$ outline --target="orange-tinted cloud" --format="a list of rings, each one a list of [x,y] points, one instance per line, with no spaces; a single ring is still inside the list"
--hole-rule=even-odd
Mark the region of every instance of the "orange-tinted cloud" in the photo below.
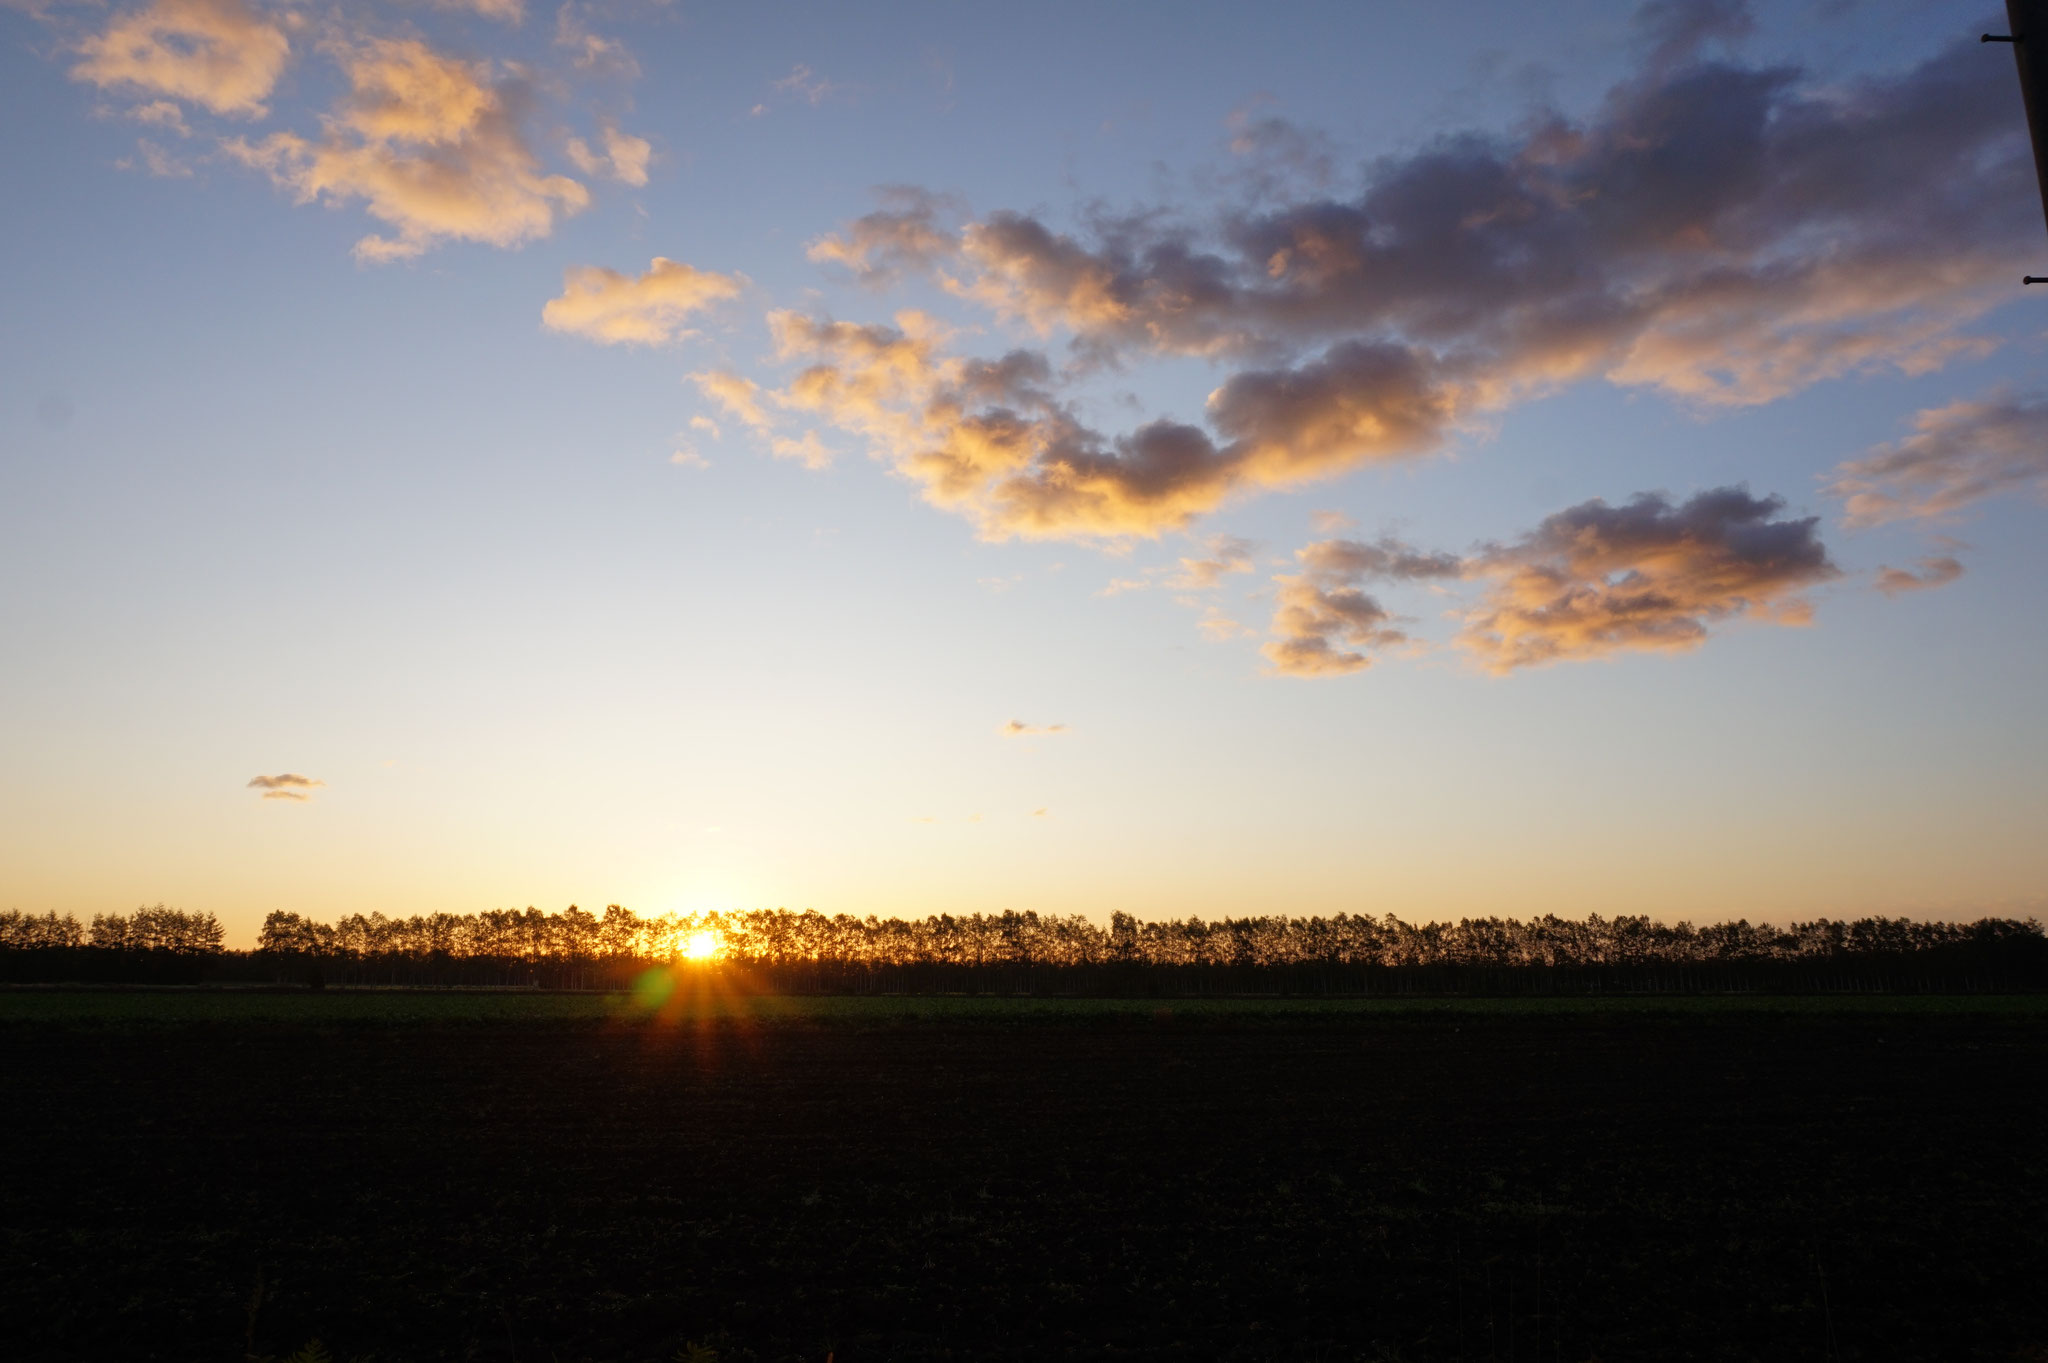
[[[262,790],[262,799],[303,802],[311,798],[309,791],[324,786],[326,782],[295,773],[284,773],[276,775],[260,775],[247,782],[247,788]]]
[[[135,121],[162,128],[182,138],[191,136],[191,129],[185,120],[180,106],[168,100],[156,100],[127,110],[127,116]]]
[[[1964,575],[1965,569],[1961,562],[1953,556],[1941,555],[1921,558],[1915,570],[1881,567],[1876,583],[1877,590],[1889,597],[1908,592],[1938,588],[1954,582]]]
[[[778,437],[771,440],[770,451],[774,457],[799,463],[814,471],[829,468],[835,453],[823,445],[815,431],[806,431],[799,437]]]
[[[863,283],[876,286],[888,283],[907,270],[926,269],[958,253],[959,235],[940,224],[940,215],[952,207],[950,200],[914,187],[890,186],[876,191],[885,206],[848,224],[840,233],[825,236],[812,243],[806,252],[811,261],[837,263],[852,271]]]
[[[962,272],[943,277],[954,291],[1048,334],[1067,333],[1084,357],[1172,354],[1266,358],[1348,341],[1406,348],[1422,366],[1448,366],[1489,406],[1584,377],[1659,388],[1701,403],[1765,402],[1829,377],[1883,367],[1918,374],[1989,345],[1958,330],[2002,299],[2010,258],[2039,231],[2008,93],[1984,80],[1980,51],[1962,43],[1902,74],[1822,86],[1787,68],[1752,69],[1699,58],[1701,26],[1676,25],[1692,37],[1665,43],[1583,123],[1551,115],[1514,140],[1463,133],[1376,163],[1356,199],[1306,198],[1227,216],[1205,232],[1170,214],[1106,222],[1077,237],[1020,213],[994,213],[962,230]]]
[[[71,70],[72,77],[100,86],[191,102],[223,115],[252,118],[267,114],[267,102],[290,57],[290,41],[284,26],[264,17],[239,0],[152,0],[151,4],[115,15],[106,28],[77,45],[81,60]]]
[[[1270,629],[1275,637],[1261,648],[1275,674],[1300,677],[1333,676],[1359,671],[1371,665],[1370,651],[1406,642],[1408,638],[1377,598],[1361,589],[1366,582],[1453,579],[1463,575],[1466,565],[1456,556],[1423,552],[1391,540],[1369,543],[1343,539],[1315,542],[1296,552],[1300,573],[1276,576],[1276,605]]]
[[[1252,555],[1259,547],[1253,542],[1236,536],[1218,535],[1209,538],[1205,543],[1206,554],[1201,557],[1182,557],[1178,559],[1178,571],[1165,579],[1164,586],[1177,591],[1202,591],[1217,587],[1225,575],[1251,572],[1252,568]]]
[[[998,728],[997,732],[1004,737],[1033,737],[1058,735],[1068,731],[1067,724],[1036,725],[1013,719]]]
[[[691,315],[739,294],[745,283],[741,278],[703,270],[661,257],[655,257],[646,272],[636,277],[593,265],[572,267],[565,272],[563,294],[545,304],[542,315],[545,326],[605,344],[662,344],[678,338]]]
[[[1210,396],[1209,417],[1226,442],[1200,428],[1163,419],[1112,438],[1083,425],[1056,394],[1057,379],[1043,354],[1019,349],[993,361],[951,356],[939,324],[915,312],[900,314],[895,327],[824,321],[784,312],[769,318],[783,358],[810,361],[775,398],[783,407],[814,412],[868,440],[876,454],[921,485],[929,502],[971,516],[987,538],[1147,538],[1186,526],[1241,490],[1288,485],[1428,448],[1455,418],[1459,403],[1456,379],[1396,347],[1348,343],[1301,367],[1238,374]]]
[[[493,81],[490,64],[465,62],[441,55],[417,40],[371,39],[332,47],[351,88],[316,141],[281,132],[253,144],[239,138],[223,144],[226,152],[296,192],[301,201],[362,202],[367,213],[396,229],[396,236],[367,235],[354,248],[358,258],[376,262],[410,258],[445,240],[469,240],[508,248],[550,234],[558,215],[578,212],[589,203],[587,190],[575,179],[543,173],[517,122],[524,89],[516,79]]]
[[[755,382],[730,371],[721,370],[694,373],[689,376],[702,392],[735,418],[758,431],[765,431],[773,425],[773,419],[762,405],[762,390]]]
[[[1977,399],[1964,399],[1916,414],[1914,435],[1839,466],[1830,491],[1845,499],[1848,524],[1863,527],[1911,518],[1934,519],[1950,517],[1979,500],[2010,492],[2048,493],[2048,399],[2016,396],[2001,390]]]
[[[1754,497],[1742,488],[1721,488],[1674,505],[1662,495],[1644,494],[1618,507],[1596,499],[1553,515],[1520,541],[1469,558],[1466,573],[1491,580],[1483,601],[1465,616],[1459,642],[1481,665],[1496,673],[1556,661],[1591,658],[1629,650],[1683,650],[1698,646],[1717,622],[1749,616],[1783,624],[1805,624],[1812,610],[1799,593],[1839,575],[1815,532],[1819,518],[1779,519],[1781,499]]]
[[[631,187],[643,187],[649,182],[648,169],[652,154],[652,144],[645,139],[624,133],[613,125],[607,124],[601,129],[600,150],[594,150],[581,138],[568,138],[566,149],[572,163],[586,175],[609,178]]]
[[[1882,369],[1919,374],[1990,346],[1963,328],[2006,296],[2009,261],[2037,232],[2025,144],[1975,45],[1957,44],[1901,74],[1822,84],[1789,67],[1752,68],[1706,55],[1743,28],[1741,7],[1709,4],[1645,10],[1642,66],[1582,121],[1546,115],[1512,138],[1458,134],[1374,163],[1355,198],[1267,196],[1207,223],[1177,213],[1095,218],[1083,232],[1064,232],[1029,214],[996,211],[955,230],[933,202],[910,191],[811,249],[871,282],[922,268],[958,296],[1070,346],[1065,366],[1032,349],[971,361],[924,327],[782,322],[785,355],[811,365],[780,398],[861,435],[935,504],[970,516],[988,538],[1126,538],[1183,529],[1233,499],[1436,451],[1515,401],[1587,378],[1658,389],[1694,404],[1764,403],[1831,377]],[[1067,395],[1077,375],[1157,356],[1205,356],[1236,366],[1210,396],[1203,422],[1159,419],[1119,435],[1084,425]],[[1295,128],[1247,117],[1232,125],[1245,157],[1293,164],[1291,182],[1314,181],[1318,144]]]

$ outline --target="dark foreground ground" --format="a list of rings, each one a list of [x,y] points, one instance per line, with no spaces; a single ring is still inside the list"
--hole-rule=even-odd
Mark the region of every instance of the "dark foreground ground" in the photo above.
[[[318,1338],[334,1359],[642,1360],[1101,1359],[2048,1359],[2048,1014],[2032,1005],[1951,1012],[1924,1004],[1901,1011],[1757,1010],[1116,1011],[895,1017],[872,1013],[670,1025],[622,1018],[340,1019],[327,1014],[176,1023],[65,1021],[0,1010],[0,1353],[15,1360],[286,1357]]]

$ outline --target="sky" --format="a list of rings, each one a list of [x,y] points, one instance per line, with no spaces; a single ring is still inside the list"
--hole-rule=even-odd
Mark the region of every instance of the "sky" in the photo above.
[[[89,915],[159,903],[216,914],[242,945],[272,909],[331,917],[619,903],[648,914],[780,906],[841,913],[1397,914],[1405,919],[1642,913],[1666,920],[2039,914],[2048,898],[2047,684],[2048,300],[2019,287],[2048,251],[2010,49],[1977,42],[2001,16],[1943,3],[1163,4],[701,6],[673,0],[3,2],[0,25],[0,908]]]

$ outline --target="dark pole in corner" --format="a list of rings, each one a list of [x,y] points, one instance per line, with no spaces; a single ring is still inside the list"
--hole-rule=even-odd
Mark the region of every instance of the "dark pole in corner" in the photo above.
[[[1983,34],[1982,42],[2009,42],[2013,47],[2033,150],[2044,215],[2044,224],[2048,224],[2048,0],[2005,0],[2010,29],[2009,35]],[[2023,284],[2048,283],[2048,277],[2024,276]]]

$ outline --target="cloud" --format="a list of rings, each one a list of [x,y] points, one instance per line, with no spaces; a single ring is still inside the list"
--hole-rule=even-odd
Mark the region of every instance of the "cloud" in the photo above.
[[[1985,345],[1957,330],[2006,296],[2011,258],[2037,234],[2024,139],[1974,44],[1957,44],[1904,73],[1822,86],[1790,67],[1752,68],[1697,57],[1700,41],[1740,30],[1738,7],[1663,7],[1650,61],[1582,123],[1545,113],[1514,139],[1464,132],[1373,163],[1356,198],[1307,198],[1229,214],[1200,232],[1165,214],[1099,225],[1086,239],[1057,232],[1031,216],[1001,212],[965,226],[959,293],[1048,334],[1067,332],[1082,355],[1169,354],[1261,358],[1351,341],[1410,351],[1416,366],[1455,372],[1472,398],[1490,406],[1588,376],[1722,405],[1767,401],[1822,379],[1881,367],[1921,373]]]
[[[1961,562],[1951,555],[1923,557],[1918,562],[1918,571],[1882,566],[1876,582],[1876,589],[1889,597],[1912,591],[1932,589],[1945,586],[1959,579],[1966,572]]]
[[[149,5],[115,15],[104,30],[78,43],[81,60],[71,70],[72,77],[105,88],[116,88],[191,102],[223,115],[257,119],[268,112],[266,102],[290,58],[290,41],[284,28],[237,0],[154,0]]]
[[[615,85],[629,83],[639,77],[640,69],[636,59],[622,42],[594,34],[585,27],[575,3],[564,3],[558,10],[554,45],[570,53],[573,68],[588,75],[599,77]]]
[[[546,303],[541,317],[545,326],[605,344],[663,344],[679,338],[690,315],[738,295],[746,282],[740,277],[699,270],[682,263],[655,256],[646,272],[636,277],[600,267],[580,266],[565,270],[563,295]]]
[[[738,420],[758,431],[765,431],[773,425],[773,419],[761,405],[762,390],[755,382],[733,372],[720,370],[693,373],[689,377],[705,395]]]
[[[324,787],[326,782],[295,773],[283,773],[276,775],[259,775],[249,781],[246,788],[262,790],[262,799],[304,802],[311,798],[307,792],[315,788]]]
[[[432,0],[436,8],[471,12],[483,17],[515,25],[522,24],[524,17],[524,0]]]
[[[1667,70],[1697,58],[1703,48],[1715,43],[1734,47],[1753,33],[1754,25],[1746,0],[1652,0],[1640,7],[1635,16],[1636,30],[1647,51],[1648,64],[1652,69]]]
[[[195,173],[190,165],[180,160],[166,148],[147,138],[137,140],[137,151],[142,169],[152,176],[160,178],[190,178]],[[136,159],[124,158],[115,163],[117,169],[131,170],[136,168]]]
[[[253,144],[241,138],[223,143],[224,151],[296,192],[301,202],[363,202],[366,212],[396,229],[396,236],[367,235],[354,248],[358,258],[372,263],[411,258],[446,240],[468,240],[509,248],[551,234],[557,215],[578,212],[590,202],[586,188],[572,178],[543,174],[517,123],[525,89],[516,78],[493,82],[489,63],[469,63],[442,56],[417,40],[372,39],[331,46],[351,87],[316,142],[282,131]]]
[[[1838,467],[1830,491],[1845,500],[1848,524],[1860,527],[1913,518],[1934,519],[1950,517],[1973,503],[2008,492],[2048,493],[2048,398],[1998,391],[1919,412],[1914,419],[1915,434]]]
[[[1208,415],[1226,442],[1199,428],[1162,418],[1123,436],[1107,437],[1080,422],[1057,394],[1053,367],[1042,352],[1018,349],[994,361],[948,356],[944,329],[923,313],[901,313],[895,327],[834,322],[781,311],[768,319],[783,358],[812,361],[774,399],[783,406],[811,411],[867,439],[875,453],[922,486],[928,502],[972,517],[986,539],[1149,536],[1184,527],[1244,489],[1287,485],[1334,474],[1365,461],[1413,453],[1438,440],[1459,406],[1451,379],[1404,350],[1349,342],[1300,367],[1239,373],[1210,396]]]
[[[722,439],[722,432],[716,422],[711,419],[700,414],[692,417],[689,422],[690,428],[708,435],[715,440]]]
[[[828,468],[833,459],[833,452],[821,443],[815,431],[807,431],[799,438],[776,438],[770,441],[771,453],[777,458],[790,460],[801,463],[804,467],[816,471]]]
[[[885,206],[848,224],[840,233],[823,236],[808,246],[807,257],[814,262],[833,262],[847,267],[863,283],[877,287],[894,281],[904,271],[924,271],[959,252],[959,235],[939,225],[940,215],[956,207],[950,199],[913,187],[892,185],[876,191]]]
[[[1208,590],[1218,586],[1222,577],[1228,574],[1247,573],[1252,570],[1252,556],[1259,546],[1253,541],[1226,535],[1216,535],[1206,541],[1207,557],[1181,557],[1178,561],[1180,571],[1168,578],[1165,584],[1170,589],[1182,591]]]
[[[923,269],[954,294],[1069,350],[1059,365],[1039,346],[984,360],[960,357],[928,317],[879,326],[776,317],[784,356],[809,365],[778,398],[857,434],[937,505],[971,518],[985,537],[1126,539],[1183,529],[1232,500],[1435,453],[1513,404],[1578,381],[1650,388],[1696,406],[1762,404],[1832,377],[1883,370],[1919,374],[1993,345],[1964,328],[2009,295],[2011,261],[2038,233],[2025,137],[1974,44],[1957,44],[1902,72],[1825,84],[1790,66],[1755,67],[1713,54],[1742,38],[1748,12],[1733,2],[1653,5],[1642,18],[1643,64],[1580,120],[1541,110],[1511,136],[1457,133],[1372,163],[1354,197],[1258,195],[1249,209],[1096,217],[1075,233],[1020,212],[993,212],[953,230],[912,190],[810,249],[872,281]],[[1230,366],[1198,423],[1161,417],[1122,434],[1091,428],[1068,395],[1073,385],[1107,366],[1165,357],[1203,357]],[[1243,117],[1235,127],[1248,155],[1311,152],[1284,127]]]
[[[1455,579],[1464,575],[1466,563],[1457,555],[1419,550],[1394,539],[1384,537],[1372,543],[1336,538],[1311,544],[1296,553],[1308,574],[1321,580],[1354,583],[1369,580],[1404,582],[1438,579]]]
[[[815,107],[831,95],[844,88],[817,75],[809,65],[800,63],[793,66],[789,74],[772,82],[769,87],[775,94],[786,95],[799,99]],[[754,113],[763,112],[763,106],[756,105]]]
[[[185,120],[180,106],[167,100],[156,100],[127,110],[127,116],[136,121],[163,128],[181,137],[190,137],[191,131]]]
[[[1226,614],[1219,608],[1212,605],[1205,608],[1204,615],[1196,624],[1206,640],[1213,642],[1225,642],[1254,633],[1252,629]]]
[[[680,445],[671,452],[669,463],[682,467],[702,470],[710,468],[710,461],[692,447],[685,445]]]
[[[979,362],[946,355],[934,328],[781,321],[784,353],[817,360],[788,395],[870,440],[878,454],[924,485],[928,501],[970,515],[988,538],[1133,537],[1182,528],[1234,496],[1335,476],[1369,463],[1427,454],[1486,413],[1532,392],[1594,374],[1711,403],[1763,402],[1825,377],[1883,364],[1917,373],[1981,345],[1954,330],[2004,294],[2004,261],[2031,224],[2020,143],[1951,51],[1903,76],[1806,96],[1788,72],[1693,64],[1620,87],[1588,127],[1551,122],[1513,146],[1470,136],[1380,164],[1359,201],[1302,203],[1231,221],[1221,252],[1143,223],[1117,225],[1089,246],[1017,214],[996,214],[964,229],[958,292],[1045,331],[1069,330],[1084,356],[1136,352],[1220,356],[1307,353],[1232,373],[1208,399],[1208,429],[1165,419],[1110,437],[1077,420],[1048,357],[1030,349]],[[1927,190],[1901,209],[1902,184]]]
[[[652,152],[651,143],[644,139],[624,133],[614,126],[606,124],[601,133],[602,152],[595,151],[581,138],[568,138],[566,150],[573,164],[586,175],[607,177],[632,187],[645,186],[648,182],[648,167]]]
[[[1313,543],[1296,552],[1300,573],[1276,576],[1276,605],[1270,629],[1274,636],[1261,650],[1275,674],[1300,677],[1341,675],[1366,669],[1372,660],[1367,651],[1405,643],[1408,638],[1377,598],[1361,590],[1367,581],[1406,581],[1463,576],[1466,564],[1456,556],[1423,552],[1388,538],[1373,544],[1341,538]]]
[[[1329,138],[1317,130],[1307,129],[1274,114],[1258,112],[1259,106],[1271,102],[1259,97],[1227,115],[1228,151],[1248,164],[1252,189],[1267,196],[1280,191],[1290,180],[1318,188],[1328,185],[1333,177],[1335,153]]]
[[[1790,626],[1809,622],[1812,609],[1798,593],[1839,575],[1815,532],[1819,518],[1775,519],[1785,504],[1777,497],[1756,498],[1741,488],[1720,488],[1675,505],[1662,495],[1642,494],[1620,507],[1596,499],[1557,513],[1514,544],[1494,547],[1466,561],[1467,574],[1491,580],[1482,603],[1465,615],[1459,642],[1483,666],[1496,673],[1562,660],[1592,658],[1627,650],[1685,650],[1703,642],[1713,624],[1747,615]]]
[[[998,734],[1007,737],[1033,737],[1059,735],[1068,732],[1067,724],[1035,725],[1013,719],[998,728]]]

